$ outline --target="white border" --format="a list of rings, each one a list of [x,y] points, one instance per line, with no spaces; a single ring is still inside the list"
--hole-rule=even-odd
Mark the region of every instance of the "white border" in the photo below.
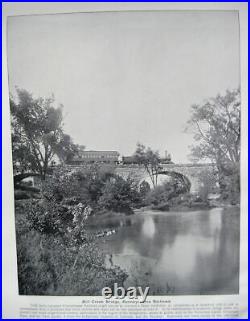
[[[3,225],[2,229],[3,235],[2,243],[3,257],[3,270],[2,274],[3,282],[2,302],[3,306],[3,318],[19,318],[19,307],[27,304],[31,302],[49,303],[52,299],[48,297],[18,296],[18,291],[16,262],[13,189],[12,162],[10,136],[8,85],[6,45],[6,34],[7,16],[18,15],[67,13],[78,12],[144,10],[238,10],[240,18],[241,60],[241,81],[242,103],[242,142],[241,185],[242,196],[241,203],[241,244],[240,253],[241,257],[240,264],[240,295],[226,296],[220,296],[220,301],[225,302],[229,300],[240,303],[241,318],[247,318],[248,312],[247,300],[248,294],[248,266],[247,252],[248,246],[247,242],[248,238],[247,183],[247,147],[248,138],[247,133],[248,126],[247,121],[248,113],[247,109],[248,103],[248,59],[248,4],[243,2],[237,2],[221,3],[217,2],[203,3],[190,2],[176,3],[157,3],[152,2],[124,3],[103,2],[97,3],[80,3],[76,2],[68,3],[47,3],[37,2],[35,3],[26,2],[22,3],[2,3],[2,12],[2,67],[3,71],[2,78],[2,104],[3,108],[2,113],[3,118],[2,129],[3,144],[2,145],[3,163],[2,167],[3,179],[3,203],[2,207],[3,215]],[[218,300],[218,296],[180,296],[176,297],[170,297],[176,302],[188,303],[195,302],[214,302]],[[54,303],[75,303],[81,301],[81,297],[53,297]]]

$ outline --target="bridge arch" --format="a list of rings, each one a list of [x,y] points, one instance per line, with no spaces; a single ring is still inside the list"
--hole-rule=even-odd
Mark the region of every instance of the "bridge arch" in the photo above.
[[[190,192],[192,184],[190,180],[185,174],[175,171],[169,170],[162,170],[156,175],[158,175],[158,179],[157,186],[160,186],[166,183],[172,183],[173,188],[175,183],[176,192],[178,189],[178,194],[182,194],[185,193]],[[154,187],[152,181],[147,173],[146,175],[140,177],[139,184],[143,182],[147,182],[150,186],[152,188]],[[170,179],[174,179],[171,182],[170,181]]]
[[[183,193],[190,192],[191,186],[191,182],[187,176],[181,173],[174,171],[164,170],[160,172],[159,171],[158,175],[165,175],[174,179],[178,182],[176,183],[181,183],[180,189],[180,193]]]

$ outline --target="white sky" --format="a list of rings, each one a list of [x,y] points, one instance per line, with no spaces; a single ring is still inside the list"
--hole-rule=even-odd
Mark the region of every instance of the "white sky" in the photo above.
[[[86,145],[86,149],[99,150],[118,150],[123,156],[132,154],[138,141],[157,149],[163,154],[166,149],[172,154],[173,162],[187,162],[188,146],[193,143],[192,136],[182,132],[189,117],[190,105],[225,91],[239,86],[239,35],[238,16],[236,12],[215,11],[207,12],[183,12],[169,11],[167,12],[137,12],[69,14],[13,17],[8,20],[8,60],[10,91],[14,92],[15,86],[26,89],[36,96],[47,96],[54,93],[57,102],[64,104],[65,124],[65,131],[71,135],[75,143]]]

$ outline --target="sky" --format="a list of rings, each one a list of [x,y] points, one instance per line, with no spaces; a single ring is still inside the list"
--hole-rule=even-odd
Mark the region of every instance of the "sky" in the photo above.
[[[138,141],[163,154],[166,149],[170,153],[175,163],[188,163],[189,146],[194,142],[192,134],[183,131],[190,116],[190,106],[230,89],[238,88],[240,81],[239,34],[238,15],[236,11],[169,11],[151,12],[130,12],[82,13],[10,17],[8,21],[8,67],[10,92],[15,95],[15,86],[25,89],[37,96],[47,97],[53,93],[57,104],[64,104],[64,128],[66,133],[70,134],[76,144],[85,145],[87,150],[116,150],[122,155],[131,155],[135,150]]]

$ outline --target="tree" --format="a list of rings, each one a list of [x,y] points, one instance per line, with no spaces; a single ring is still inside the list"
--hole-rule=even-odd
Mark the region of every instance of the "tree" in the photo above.
[[[17,103],[12,97],[10,100],[11,119],[12,131],[12,142],[13,158],[14,172],[19,173],[29,172],[39,173],[43,180],[48,172],[49,166],[56,154],[59,158],[59,159],[64,161],[74,153],[76,152],[76,145],[74,145],[69,135],[66,135],[63,131],[63,124],[62,105],[57,108],[54,105],[54,98],[35,98],[27,91],[23,89],[17,89]]]
[[[159,173],[162,169],[161,164],[160,166],[161,160],[158,151],[153,151],[150,147],[146,148],[143,144],[138,143],[137,146],[134,156],[136,160],[139,164],[143,165],[150,178],[151,181],[154,187],[156,187],[158,182],[158,177]]]
[[[220,178],[220,182],[225,181],[225,177],[231,177],[232,179],[230,184],[233,184],[235,188],[235,192],[239,193],[240,185],[240,108],[241,104],[240,99],[240,89],[231,91],[227,91],[224,96],[218,95],[214,98],[209,99],[203,105],[193,105],[191,108],[191,116],[188,124],[188,128],[192,128],[194,132],[194,138],[196,142],[196,145],[191,147],[191,151],[192,155],[195,160],[209,159],[216,164]]]
[[[203,200],[201,201],[207,201],[210,193],[217,193],[220,191],[219,190],[216,183],[218,180],[218,178],[217,171],[212,170],[204,169],[200,171],[199,176],[199,184],[200,182],[198,193],[199,197]]]

